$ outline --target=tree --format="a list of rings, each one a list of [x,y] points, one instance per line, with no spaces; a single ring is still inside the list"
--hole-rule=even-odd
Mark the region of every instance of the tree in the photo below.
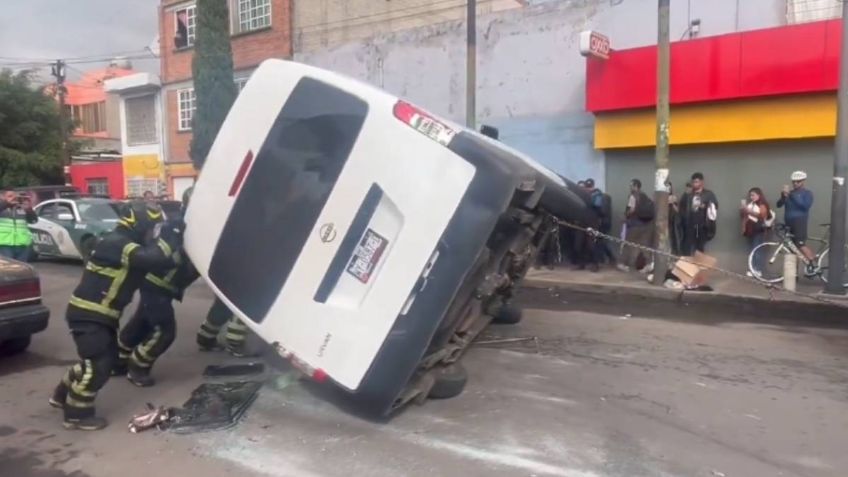
[[[190,148],[190,156],[196,168],[200,169],[229,110],[235,99],[237,92],[233,77],[233,66],[228,15],[227,0],[198,0],[196,4],[197,16],[195,49],[192,67],[196,100],[196,109],[193,121],[193,136]]]
[[[57,103],[41,88],[36,88],[33,84],[31,72],[23,71],[16,73],[5,69],[0,72],[0,188],[44,184],[64,184],[60,127],[60,117]]]

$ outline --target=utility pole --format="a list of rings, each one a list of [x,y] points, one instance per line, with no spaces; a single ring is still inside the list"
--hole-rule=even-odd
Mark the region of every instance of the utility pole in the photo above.
[[[467,61],[466,84],[466,124],[469,129],[476,130],[476,91],[477,83],[476,79],[477,47],[477,29],[476,25],[477,9],[477,4],[476,0],[467,0]]]
[[[843,286],[846,255],[845,251],[846,233],[846,175],[848,175],[848,10],[843,2],[842,23],[842,34],[840,60],[840,76],[838,92],[838,103],[837,126],[834,157],[830,229],[830,248],[828,260],[827,281],[824,293],[831,294],[845,295],[845,290]]]
[[[669,193],[666,184],[669,174],[669,122],[670,110],[669,101],[670,79],[670,35],[669,31],[670,15],[670,0],[658,0],[658,34],[657,79],[656,132],[656,139],[655,160],[656,164],[655,181],[655,231],[657,248],[664,253],[669,253],[668,202]],[[658,286],[664,283],[668,267],[668,261],[665,255],[656,255],[654,259],[654,274],[653,283]]]
[[[52,66],[52,74],[56,79],[56,85],[59,103],[60,133],[62,143],[61,146],[62,162],[66,185],[71,185],[71,181],[70,170],[71,160],[68,148],[67,113],[65,103],[66,89],[64,85],[66,74],[66,69],[64,61],[60,59],[55,62]]]

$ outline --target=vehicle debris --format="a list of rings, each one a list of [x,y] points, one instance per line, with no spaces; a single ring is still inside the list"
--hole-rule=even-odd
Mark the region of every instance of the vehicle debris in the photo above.
[[[132,433],[138,433],[155,427],[160,430],[166,428],[171,418],[171,410],[162,406],[155,407],[150,403],[146,403],[148,410],[149,411],[133,416],[128,425],[128,430]]]
[[[257,362],[249,362],[247,363],[242,363],[226,365],[211,365],[206,367],[203,374],[204,377],[223,377],[244,376],[260,374],[265,371],[264,364]]]
[[[258,381],[239,381],[222,383],[205,383],[196,388],[190,397],[181,408],[172,410],[170,430],[179,433],[190,433],[229,428],[237,423],[255,399],[263,383]]]

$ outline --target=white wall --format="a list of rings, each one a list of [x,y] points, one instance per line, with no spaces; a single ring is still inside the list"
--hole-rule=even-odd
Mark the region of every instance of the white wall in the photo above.
[[[601,185],[605,176],[603,153],[593,148],[593,116],[585,112],[585,61],[578,53],[578,36],[582,30],[595,29],[608,35],[616,49],[655,44],[657,33],[657,0],[529,0],[530,6],[481,16],[478,20],[478,122],[499,126],[503,140],[573,180],[594,177]],[[398,32],[381,34],[321,51],[295,51],[295,59],[350,75],[379,86],[436,113],[464,123],[465,105],[465,27],[463,21],[451,21]],[[785,24],[785,0],[671,0],[671,34],[675,41],[684,36],[691,19],[701,18],[701,37]]]
[[[159,92],[152,93],[154,95],[155,113],[155,126],[157,134],[157,143],[138,145],[129,145],[127,141],[128,136],[127,132],[126,103],[127,99],[145,96],[150,96],[152,92],[148,91],[141,93],[132,93],[120,97],[119,106],[122,149],[122,153],[127,156],[138,155],[157,155],[161,158],[164,157],[162,120],[163,116],[161,96]]]

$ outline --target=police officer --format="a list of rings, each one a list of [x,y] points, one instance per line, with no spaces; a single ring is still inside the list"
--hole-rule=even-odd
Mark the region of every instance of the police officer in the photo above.
[[[32,207],[31,200],[27,197],[19,196],[15,191],[7,190],[2,192],[0,203],[0,255],[26,262],[29,258],[32,241],[32,234],[27,225],[37,223],[38,218]]]
[[[176,337],[176,324],[173,304],[173,300],[182,301],[184,292],[199,276],[184,253],[182,250],[174,255],[176,267],[166,270],[148,272],[139,288],[140,302],[134,315],[120,333],[118,341],[119,351],[118,363],[112,375],[125,374],[130,382],[140,387],[154,386],[155,381],[150,374],[155,361],[170,347]]]
[[[147,273],[174,267],[173,252],[182,245],[182,223],[176,223],[163,227],[160,239],[145,246],[156,224],[162,221],[161,210],[150,209],[143,202],[125,205],[116,228],[99,239],[87,263],[80,283],[72,294],[66,313],[66,317],[81,361],[70,368],[55,390],[50,400],[51,406],[64,409],[64,427],[68,429],[99,430],[107,426],[107,420],[96,416],[94,403],[97,393],[107,381],[118,357],[117,330],[122,312]]]

